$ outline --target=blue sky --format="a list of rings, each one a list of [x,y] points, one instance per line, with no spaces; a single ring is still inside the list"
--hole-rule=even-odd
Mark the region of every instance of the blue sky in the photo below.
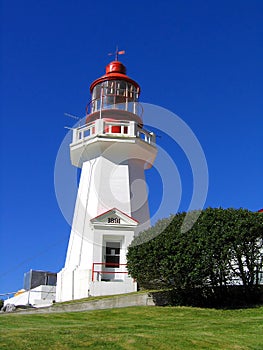
[[[90,100],[89,84],[103,74],[110,57],[106,55],[115,49],[116,44],[127,53],[120,58],[127,67],[128,75],[139,82],[142,90],[141,101],[164,107],[180,116],[194,132],[203,148],[209,168],[209,189],[205,206],[245,208],[255,211],[263,207],[262,171],[263,87],[263,4],[261,0],[200,1],[181,0],[156,2],[148,1],[121,2],[99,1],[10,1],[2,0],[1,77],[1,224],[0,293],[14,291],[23,286],[23,273],[31,269],[58,271],[63,267],[70,229],[57,204],[54,188],[54,166],[58,149],[66,133],[64,126],[71,126],[74,121],[64,116],[64,111],[84,117],[86,105]],[[183,192],[180,210],[187,210],[190,201],[192,184],[191,174],[183,153],[162,136],[158,141],[167,147],[177,166],[183,182]],[[161,179],[153,172],[148,178],[150,188],[158,187]],[[155,210],[158,199],[150,191],[151,209]],[[167,216],[172,212],[172,208],[167,208]]]

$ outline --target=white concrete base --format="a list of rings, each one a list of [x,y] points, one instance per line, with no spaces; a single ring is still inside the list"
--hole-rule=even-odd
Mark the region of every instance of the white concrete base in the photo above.
[[[78,268],[73,269],[65,268],[60,271],[57,275],[57,288],[56,301],[59,302],[67,301],[85,298],[92,296],[101,296],[108,295],[123,294],[132,292],[137,291],[137,283],[130,277],[125,274],[121,274],[122,280],[102,281],[97,281],[99,280],[92,281],[92,270]]]
[[[137,291],[137,284],[132,278],[128,278],[124,281],[107,281],[109,282],[101,281],[102,282],[96,281],[92,282],[90,286],[90,294],[93,296],[109,295],[122,294],[128,293],[132,292]]]
[[[91,270],[87,269],[75,268],[76,269],[68,268],[63,268],[57,275],[57,287],[56,302],[60,302],[78,299],[89,297],[89,281],[91,281]]]

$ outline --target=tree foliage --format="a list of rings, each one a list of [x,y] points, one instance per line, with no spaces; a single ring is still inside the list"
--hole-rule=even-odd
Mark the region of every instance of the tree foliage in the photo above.
[[[134,240],[129,248],[127,256],[128,270],[132,277],[136,279],[141,286],[147,288],[175,288],[183,290],[189,289],[194,290],[198,288],[208,288],[212,290],[223,290],[232,285],[242,285],[244,291],[248,296],[260,283],[260,277],[262,284],[263,223],[263,214],[253,212],[243,209],[235,209],[209,208],[202,211],[196,223],[191,222],[191,214],[187,218],[187,224],[190,229],[185,232],[185,222],[183,233],[181,229],[186,213],[180,213],[170,218],[161,220],[153,227],[141,233]],[[192,218],[196,217],[193,212]]]

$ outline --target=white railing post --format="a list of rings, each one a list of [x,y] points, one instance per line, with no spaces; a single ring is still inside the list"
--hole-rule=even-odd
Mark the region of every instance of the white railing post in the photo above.
[[[154,143],[155,145],[156,141],[156,135],[152,132],[150,133],[151,137],[151,143]]]
[[[104,132],[104,120],[102,119],[97,119],[95,122],[95,134],[103,134]]]
[[[136,127],[136,123],[134,121],[130,121],[129,124],[129,136],[136,136],[136,129],[135,131]]]
[[[77,136],[78,132],[77,128],[74,128],[73,131],[72,137],[72,141],[74,144],[77,140]]]

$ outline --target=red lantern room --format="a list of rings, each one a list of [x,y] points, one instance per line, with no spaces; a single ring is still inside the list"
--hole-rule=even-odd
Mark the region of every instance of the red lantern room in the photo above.
[[[126,68],[120,61],[116,60],[109,63],[106,67],[106,74],[95,80],[90,86],[91,100],[86,109],[87,113],[86,123],[90,123],[100,118],[117,121],[120,120],[132,120],[142,125],[142,108],[138,101],[140,93],[140,87],[138,83],[126,75]]]

